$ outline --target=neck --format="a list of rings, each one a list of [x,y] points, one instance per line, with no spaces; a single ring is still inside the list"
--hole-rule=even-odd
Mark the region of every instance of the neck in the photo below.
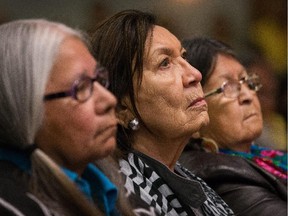
[[[248,143],[244,143],[240,145],[242,146],[239,146],[240,148],[235,147],[233,150],[236,151],[245,152],[246,153],[250,153],[251,144],[253,143],[250,142]]]
[[[143,134],[137,133],[137,134],[134,138],[133,148],[138,151],[151,157],[165,165],[172,171],[174,171],[174,167],[180,156],[181,155],[184,148],[188,142],[190,137],[186,137],[182,139],[164,139],[166,138],[156,136],[150,133],[145,135]]]
[[[248,153],[250,152],[251,144],[253,143],[249,142],[245,143],[247,142],[243,143],[239,143],[229,146],[231,145],[220,145],[219,143],[219,148],[225,149],[229,149],[233,151],[242,152]]]

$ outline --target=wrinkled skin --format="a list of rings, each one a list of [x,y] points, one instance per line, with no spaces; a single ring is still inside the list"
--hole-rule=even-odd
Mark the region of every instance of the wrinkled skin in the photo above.
[[[151,132],[147,131],[145,127],[140,127],[140,129],[134,132],[134,140],[133,147],[138,150],[155,158],[172,168],[177,160],[192,134],[208,123],[209,119],[207,112],[207,105],[203,97],[203,92],[200,82],[202,78],[201,73],[193,67],[183,58],[185,51],[182,47],[178,39],[166,29],[159,26],[155,26],[152,37],[147,38],[146,43],[143,75],[141,85],[136,91],[136,105],[143,120]],[[131,120],[134,116],[130,113],[127,118]],[[136,87],[136,77],[134,84]]]
[[[237,151],[248,152],[253,141],[255,139],[261,134],[263,123],[260,104],[256,92],[248,88],[246,84],[242,84],[240,94],[237,98],[233,99],[225,97],[222,93],[211,96],[206,98],[208,106],[208,112],[210,119],[209,125],[201,129],[201,134],[202,136],[214,139],[221,148],[231,149]],[[221,86],[223,82],[231,79],[238,80],[247,75],[247,72],[241,64],[232,57],[219,54],[217,57],[217,61],[214,70],[204,86],[203,85],[204,92],[208,92]]]
[[[116,141],[115,137],[116,131],[116,119],[115,112],[116,100],[114,96],[97,82],[94,82],[94,90],[92,95],[85,103],[80,103],[71,97],[61,98],[49,101],[45,101],[45,112],[43,124],[36,137],[36,142],[39,146],[42,149],[60,165],[75,171],[81,174],[87,163],[106,156],[112,152],[116,146]],[[97,63],[91,55],[85,45],[78,38],[69,38],[64,41],[61,47],[46,87],[46,94],[62,91],[66,91],[70,89],[74,81],[80,78],[84,74],[91,77],[94,76]]]

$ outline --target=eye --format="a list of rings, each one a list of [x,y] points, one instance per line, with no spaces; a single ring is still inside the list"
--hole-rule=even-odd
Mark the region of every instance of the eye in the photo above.
[[[169,58],[165,58],[160,64],[160,68],[165,68],[169,67],[170,63],[170,59]]]
[[[243,78],[242,76],[239,80],[239,81],[243,81],[247,80],[247,77],[245,75]]]
[[[187,52],[185,50],[181,55],[181,57],[187,61]]]

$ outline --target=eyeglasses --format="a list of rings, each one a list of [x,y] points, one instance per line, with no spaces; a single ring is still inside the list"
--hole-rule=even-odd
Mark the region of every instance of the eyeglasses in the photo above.
[[[104,67],[97,67],[96,70],[96,74],[94,78],[91,78],[87,76],[84,76],[80,79],[75,81],[69,91],[66,91],[48,94],[44,96],[44,101],[47,101],[61,98],[70,96],[74,99],[82,103],[88,100],[91,96],[93,92],[93,85],[95,81],[96,81],[103,86],[103,87],[108,88],[109,84],[108,73],[107,69]]]
[[[224,96],[228,98],[236,98],[239,96],[241,89],[241,85],[245,83],[246,83],[249,89],[255,91],[255,92],[259,91],[262,86],[260,82],[259,76],[256,74],[251,74],[245,77],[244,77],[238,81],[234,80],[227,81],[222,84],[220,88],[215,89],[205,94],[205,98],[213,95],[218,94],[223,92]]]

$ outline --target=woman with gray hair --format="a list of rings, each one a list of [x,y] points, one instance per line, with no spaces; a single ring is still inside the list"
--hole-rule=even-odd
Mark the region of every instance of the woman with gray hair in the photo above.
[[[107,156],[115,149],[116,120],[115,113],[116,98],[106,88],[108,84],[107,71],[91,55],[87,47],[87,43],[81,33],[61,24],[44,20],[19,20],[0,25],[0,99],[1,103],[0,110],[0,215],[118,215],[120,212],[125,215],[131,215],[129,207],[117,196],[117,188],[94,162]],[[100,163],[109,171],[108,175],[117,179],[118,170],[111,159]]]

